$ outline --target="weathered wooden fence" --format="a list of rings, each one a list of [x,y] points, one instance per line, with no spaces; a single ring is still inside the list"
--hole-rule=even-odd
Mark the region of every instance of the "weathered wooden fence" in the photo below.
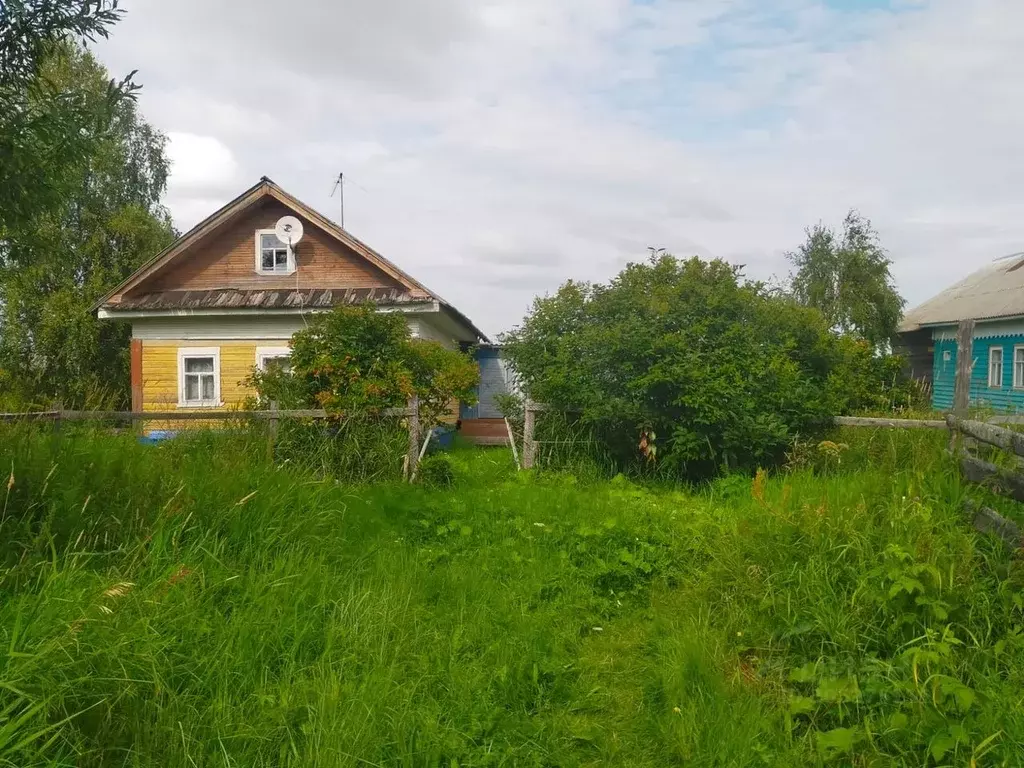
[[[982,486],[995,493],[1006,496],[1019,502],[1024,502],[1024,433],[987,423],[965,419],[952,414],[947,417],[947,424],[951,432],[951,445],[964,477],[970,482]],[[973,524],[978,531],[996,533],[1010,546],[1016,549],[1024,546],[1024,539],[1018,526],[992,509],[984,507],[975,508],[970,502],[967,510],[974,515]],[[1012,457],[1007,466],[987,460],[998,456]],[[985,450],[989,452],[987,456],[981,454]]]
[[[322,420],[337,419],[337,415],[321,409],[289,410],[278,409],[275,403],[271,403],[270,410],[262,411],[213,409],[199,411],[87,411],[58,409],[38,412],[0,413],[0,423],[23,422],[39,422],[52,423],[57,430],[64,422],[108,422],[130,424],[134,427],[153,421],[207,421],[211,422],[244,421],[266,422],[268,426],[268,449],[272,451],[281,420],[301,419]],[[405,408],[389,408],[381,412],[381,417],[402,418],[406,420],[409,438],[404,473],[410,480],[415,479],[416,471],[432,434],[429,430],[424,438],[421,428],[418,397],[412,396]]]

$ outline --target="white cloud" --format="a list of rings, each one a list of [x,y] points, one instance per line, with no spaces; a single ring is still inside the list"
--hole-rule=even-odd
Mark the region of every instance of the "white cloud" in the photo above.
[[[238,181],[238,165],[231,150],[216,137],[169,131],[167,151],[170,162],[170,188],[177,194],[199,194],[221,190]]]
[[[823,219],[837,223],[851,206],[873,218],[894,258],[899,285],[911,301],[920,301],[990,258],[1021,248],[1024,232],[1024,156],[1017,149],[1024,127],[1024,105],[1016,95],[1024,63],[1024,6],[1015,0],[935,0],[902,4],[901,11],[841,11],[818,0],[487,0],[384,0],[377,2],[307,0],[282,6],[267,0],[218,2],[137,0],[99,53],[115,73],[140,68],[143,113],[172,136],[173,173],[169,203],[180,227],[189,226],[265,174],[335,218],[338,200],[327,197],[338,171],[346,172],[346,226],[451,300],[491,332],[504,329],[519,319],[535,293],[554,290],[563,278],[606,279],[649,245],[741,261],[759,278],[787,271],[782,254],[799,243],[804,227]]]

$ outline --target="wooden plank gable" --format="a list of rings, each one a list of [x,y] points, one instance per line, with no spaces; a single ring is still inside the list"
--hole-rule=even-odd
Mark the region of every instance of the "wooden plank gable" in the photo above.
[[[266,197],[210,235],[190,245],[173,262],[132,288],[125,296],[176,290],[211,290],[216,289],[265,290],[307,288],[401,288],[400,283],[340,241],[301,215],[306,235],[296,247],[296,273],[289,275],[263,275],[256,271],[256,231],[271,229],[281,216],[298,214],[275,198]]]
[[[221,292],[213,303],[233,306],[241,302],[247,305],[256,294],[269,295],[287,290],[290,302],[302,305],[302,297],[313,291],[344,303],[363,292],[386,299],[378,304],[434,303],[433,310],[451,321],[459,338],[488,340],[485,334],[451,304],[337,224],[284,191],[266,176],[259,182],[192,228],[95,303],[93,308],[101,317],[112,318],[132,305],[145,313],[152,298],[184,297]],[[292,274],[266,275],[256,270],[256,231],[271,228],[282,215],[294,215],[304,222],[306,235],[297,247],[297,268]]]

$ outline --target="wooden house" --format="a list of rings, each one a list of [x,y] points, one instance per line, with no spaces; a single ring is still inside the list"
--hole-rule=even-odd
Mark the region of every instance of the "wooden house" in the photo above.
[[[133,411],[231,409],[250,395],[242,383],[255,368],[289,355],[289,338],[306,324],[309,315],[342,305],[373,302],[381,312],[402,312],[413,337],[437,341],[451,348],[465,348],[489,340],[464,314],[383,256],[264,177],[260,182],[221,208],[151,259],[95,306],[100,319],[131,323],[131,375]],[[298,217],[306,234],[293,248],[278,240],[274,232],[275,223],[285,215]]]
[[[908,313],[900,326],[900,342],[896,349],[907,357],[912,375],[932,385],[934,407],[943,411],[952,407],[958,352],[956,340],[958,323],[964,320],[975,320],[970,400],[972,405],[1004,411],[1024,409],[1024,254],[1017,254],[999,260],[972,274]]]

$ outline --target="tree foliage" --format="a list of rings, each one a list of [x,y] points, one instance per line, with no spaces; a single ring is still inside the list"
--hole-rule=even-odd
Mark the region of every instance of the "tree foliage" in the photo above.
[[[136,88],[131,75],[119,81],[106,80],[102,86],[103,99],[48,76],[46,70],[57,48],[108,36],[109,28],[122,16],[115,0],[5,0],[0,5],[0,125],[0,240],[11,237],[11,231],[30,225],[37,215],[58,208],[77,187],[79,177],[99,143],[109,135],[122,102],[133,99]]]
[[[159,202],[169,174],[164,137],[141,118],[134,100],[122,98],[105,118],[108,128],[89,145],[89,153],[63,170],[61,199],[29,213],[28,217],[7,228],[0,242],[0,390],[17,400],[59,397],[69,404],[84,402],[91,393],[106,391],[121,406],[128,394],[128,326],[98,321],[92,310],[93,303],[174,239],[169,215]],[[105,114],[110,102],[107,73],[88,52],[74,44],[66,43],[50,48],[51,53],[37,75],[62,93],[72,94],[76,103],[89,114]],[[35,169],[43,178],[51,171],[46,166]]]
[[[870,222],[855,211],[850,211],[844,221],[841,235],[821,223],[808,230],[806,242],[788,256],[796,271],[792,279],[792,292],[799,302],[822,312],[830,326],[841,333],[852,334],[866,340],[877,349],[885,349],[895,335],[905,303],[895,287],[890,270],[891,262]]]
[[[254,373],[252,383],[264,404],[275,400],[283,408],[321,408],[340,416],[378,413],[388,408],[405,406],[413,393],[420,397],[421,417],[427,426],[434,426],[455,400],[474,402],[480,371],[470,356],[430,341],[412,339],[405,318],[401,313],[379,312],[371,305],[340,307],[329,313],[315,316],[307,327],[293,335],[289,370],[279,368]]]
[[[744,280],[738,269],[721,261],[681,260],[665,255],[643,264],[632,264],[606,286],[567,282],[555,296],[537,299],[525,322],[503,338],[508,359],[532,397],[559,407],[581,409],[581,418],[593,428],[603,447],[623,465],[642,459],[638,444],[645,437],[644,460],[656,455],[659,466],[678,474],[705,477],[724,465],[753,467],[777,459],[796,433],[813,432],[826,422],[836,407],[826,387],[835,352],[834,339],[820,313],[768,291],[762,284]]]

